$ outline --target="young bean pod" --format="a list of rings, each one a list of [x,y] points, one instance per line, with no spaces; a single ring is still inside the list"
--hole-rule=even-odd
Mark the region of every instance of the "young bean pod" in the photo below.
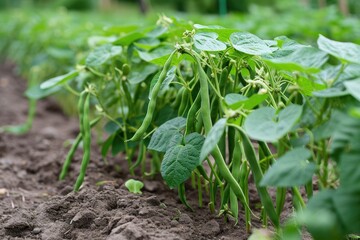
[[[59,177],[59,180],[63,180],[66,176],[72,160],[75,153],[83,137],[82,133],[80,132],[77,136],[70,149],[67,155],[63,165],[62,170]],[[97,124],[100,120],[103,117],[97,117],[97,118],[93,120],[90,122],[90,126],[91,128]]]
[[[170,68],[173,57],[177,51],[173,51],[170,55],[165,64],[164,63],[164,67],[161,72],[158,80],[154,86],[150,94],[150,102],[149,102],[146,115],[141,125],[134,135],[129,141],[137,141],[141,139],[150,125],[151,124],[154,113],[156,106],[156,100],[162,84],[166,77],[166,75]]]
[[[83,136],[83,159],[82,159],[80,172],[76,181],[74,188],[75,191],[78,191],[82,184],[85,177],[86,170],[90,159],[91,137],[91,131],[89,118],[90,98],[90,93],[84,91],[80,96],[79,105],[80,128],[82,136]],[[83,103],[83,105],[80,104]]]
[[[196,57],[194,57],[197,64],[197,68],[199,75],[200,86],[201,102],[201,107],[200,112],[202,117],[203,123],[205,129],[205,133],[208,134],[212,127],[212,123],[210,113],[210,101],[209,96],[208,77],[202,68],[200,60]],[[233,190],[237,197],[239,198],[246,208],[250,209],[249,205],[246,203],[246,199],[244,193],[239,184],[236,180],[232,175],[227,165],[226,164],[221,152],[218,146],[211,152],[222,176],[227,182]]]
[[[279,218],[276,212],[274,207],[270,196],[266,188],[259,185],[261,180],[263,176],[259,163],[256,157],[255,151],[252,144],[250,140],[240,127],[236,125],[231,125],[233,126],[237,129],[238,129],[240,133],[243,146],[245,155],[250,165],[258,192],[260,196],[261,201],[264,207],[267,214],[274,225],[277,229],[280,225]]]

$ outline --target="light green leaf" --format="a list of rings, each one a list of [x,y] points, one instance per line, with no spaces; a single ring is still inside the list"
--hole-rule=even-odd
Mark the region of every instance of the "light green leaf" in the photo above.
[[[159,127],[154,133],[151,138],[150,142],[148,146],[148,149],[153,150],[160,152],[166,152],[174,143],[176,144],[180,142],[181,142],[182,136],[181,131],[185,128],[186,124],[186,119],[182,117],[177,117],[166,122]]]
[[[140,181],[132,179],[130,179],[125,182],[126,189],[127,188],[131,193],[138,194],[142,194],[141,190],[144,186],[144,184]]]
[[[247,118],[244,125],[246,131],[249,136],[254,139],[267,142],[273,142],[277,141],[291,131],[292,128],[299,119],[301,115],[302,111],[302,106],[295,105],[288,106],[277,114],[274,108],[268,107],[260,108],[252,112]]]
[[[145,37],[145,34],[143,32],[137,31],[135,32],[129,33],[123,36],[122,36],[112,43],[115,45],[120,45],[127,46],[134,42],[135,41],[144,37]]]
[[[355,98],[359,101],[360,101],[360,79],[355,79],[357,80],[345,81],[344,84],[348,92]]]
[[[154,73],[158,70],[158,67],[155,65],[143,64],[141,64],[134,67],[128,76],[128,80],[130,84],[137,84],[144,81],[147,77]]]
[[[194,24],[194,28],[197,29],[202,32],[212,32],[218,34],[218,39],[222,41],[228,41],[228,38],[229,40],[231,34],[238,31],[237,29],[232,29],[221,27],[223,26],[213,25],[207,26],[198,24]]]
[[[353,190],[349,191],[342,185],[338,190],[335,195],[333,199],[334,203],[334,207],[343,226],[345,226],[345,230],[347,234],[354,233],[359,233],[360,225],[360,220],[359,216],[360,210],[360,190],[354,191]],[[355,171],[359,169],[358,165],[359,155],[357,155],[355,161],[356,159],[356,164],[352,164],[349,166],[355,170]],[[357,186],[358,182],[351,182],[351,184],[356,184]],[[350,171],[351,175],[354,171]],[[359,171],[357,171],[358,177],[359,175]],[[346,183],[341,183],[344,184]]]
[[[279,69],[290,71],[303,71],[314,72],[318,71],[321,66],[328,60],[328,55],[324,52],[312,47],[302,47],[297,49],[289,54],[281,57],[263,56],[265,61],[271,66],[275,67]]]
[[[263,40],[256,36],[250,33],[244,32],[237,32],[230,35],[230,41],[234,48],[239,51],[250,55],[260,55],[273,53],[271,49]]]
[[[75,70],[64,75],[58,76],[45,81],[40,86],[41,89],[45,89],[50,88],[63,84],[79,75],[79,72]]]
[[[212,127],[210,131],[206,137],[205,142],[201,150],[200,159],[200,161],[203,161],[211,152],[216,146],[224,132],[226,127],[226,122],[228,121],[224,118],[218,120],[214,126]]]
[[[265,174],[260,184],[262,186],[290,187],[303,185],[310,181],[312,177],[316,170],[316,165],[308,160],[311,156],[311,152],[304,148],[296,148],[291,150],[277,160],[270,168]]]
[[[340,85],[334,86],[331,88],[326,89],[318,91],[316,91],[312,92],[312,95],[321,98],[329,98],[340,97],[344,96],[349,95],[349,93],[345,88],[343,84],[338,84]]]
[[[328,39],[322,35],[320,35],[317,42],[320,49],[338,58],[347,62],[350,62],[360,64],[360,45],[348,42],[340,42]]]
[[[199,33],[195,34],[193,40],[194,40],[194,44],[197,49],[204,51],[222,51],[226,49],[226,44],[218,40],[217,39],[218,35],[216,33],[210,32],[208,33]]]
[[[146,50],[150,50],[160,45],[160,40],[159,40],[156,38],[143,38],[134,43],[134,45],[138,47]]]
[[[197,133],[193,133],[185,137],[185,145],[177,145],[173,147],[166,151],[164,158],[161,165],[161,174],[164,179],[170,188],[176,187],[185,181],[190,177],[192,172],[195,168],[201,164],[199,160],[200,154],[200,150],[204,142],[203,136]]]
[[[138,51],[139,57],[143,60],[147,62],[149,62],[160,65],[163,65],[166,61],[171,53],[174,49],[173,47],[165,46],[163,47],[159,47],[149,52],[143,51]]]
[[[86,64],[87,66],[94,67],[99,66],[105,63],[110,59],[121,54],[122,52],[122,47],[120,46],[114,46],[110,44],[106,44],[96,48],[91,52],[90,53],[86,59]]]
[[[249,98],[246,97],[240,94],[230,93],[225,96],[225,101],[228,106],[232,109],[235,110],[240,108],[250,110],[264,101],[268,96],[267,94],[254,94]]]
[[[56,86],[51,88],[44,89],[40,88],[40,85],[34,85],[25,91],[25,96],[29,98],[29,99],[33,99],[37,100],[48,96],[53,94],[61,89],[61,87],[60,86]]]

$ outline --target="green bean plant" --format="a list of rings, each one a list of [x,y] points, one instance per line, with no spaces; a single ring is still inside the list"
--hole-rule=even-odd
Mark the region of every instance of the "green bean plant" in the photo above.
[[[264,226],[274,226],[274,239],[300,239],[304,225],[315,239],[344,239],[354,237],[360,233],[360,188],[358,184],[360,177],[358,162],[360,154],[358,146],[360,126],[360,46],[353,43],[335,41],[320,35],[316,47],[302,44],[283,36],[270,40],[264,40],[250,33],[235,29],[189,23],[162,15],[155,27],[113,27],[106,30],[103,36],[95,41],[90,52],[79,60],[76,66],[66,74],[47,80],[37,87],[39,92],[66,90],[78,99],[79,126],[80,131],[67,156],[59,179],[65,179],[73,156],[81,141],[83,142],[83,158],[79,175],[74,187],[77,192],[82,184],[90,158],[91,128],[101,123],[107,135],[100,144],[102,155],[124,153],[130,173],[148,176],[160,173],[167,185],[177,190],[180,200],[190,209],[194,208],[186,200],[186,189],[190,187],[197,189],[199,207],[203,207],[206,193],[210,211],[238,223],[239,218],[244,218],[247,231],[251,231],[253,218],[260,218]],[[287,222],[280,221],[289,192],[295,213]],[[260,209],[253,208],[249,186],[254,183],[260,199]],[[151,167],[148,173],[148,161]]]

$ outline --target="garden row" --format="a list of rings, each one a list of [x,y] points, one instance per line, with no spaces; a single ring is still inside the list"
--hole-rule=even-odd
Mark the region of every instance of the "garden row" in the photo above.
[[[303,225],[317,239],[342,239],[351,234],[359,234],[360,194],[359,142],[360,133],[360,46],[353,43],[339,42],[320,35],[315,46],[305,45],[283,36],[266,41],[245,31],[214,26],[207,26],[161,16],[156,25],[142,26],[117,26],[101,29],[101,24],[92,24],[86,32],[86,24],[66,22],[66,16],[34,19],[23,28],[20,23],[30,21],[27,15],[12,23],[1,29],[1,35],[10,34],[1,43],[1,47],[29,77],[29,87],[26,93],[31,105],[29,122],[21,127],[5,126],[0,130],[15,133],[25,133],[30,127],[37,100],[52,94],[66,95],[70,101],[78,101],[78,108],[80,132],[66,157],[60,178],[65,178],[74,153],[82,142],[83,158],[79,175],[74,187],[76,192],[82,184],[90,158],[91,128],[100,126],[107,135],[100,143],[102,155],[124,153],[131,174],[154,175],[160,173],[169,187],[177,189],[181,201],[187,206],[185,183],[189,178],[199,193],[199,206],[203,205],[202,192],[208,193],[210,211],[238,220],[239,209],[243,209],[247,230],[251,229],[251,220],[254,215],[249,198],[249,180],[255,183],[262,204],[261,218],[266,227],[269,221],[281,239],[301,239],[300,233]],[[295,210],[294,217],[281,224],[280,219],[288,190],[292,195],[292,200]],[[275,202],[268,191],[271,186],[276,190]],[[151,172],[145,172],[147,163],[151,165]],[[41,80],[59,74],[45,81]]]

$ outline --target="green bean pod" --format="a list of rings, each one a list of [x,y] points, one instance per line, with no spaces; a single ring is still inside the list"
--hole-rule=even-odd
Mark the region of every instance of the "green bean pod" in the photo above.
[[[276,212],[269,194],[267,191],[266,187],[262,187],[259,185],[261,180],[263,176],[258,160],[257,160],[254,148],[250,140],[247,136],[243,131],[242,129],[237,126],[234,125],[239,131],[240,132],[245,155],[248,161],[253,174],[253,175],[258,192],[260,196],[261,202],[264,207],[267,214],[274,225],[277,229],[280,225],[279,218]]]
[[[193,211],[193,210],[189,204],[188,203],[186,199],[185,190],[185,183],[181,183],[178,188],[178,195],[180,200],[186,207],[192,211]]]
[[[234,147],[231,160],[232,166],[231,168],[232,174],[237,181],[240,182],[241,172],[242,151],[241,146],[239,142],[240,138],[238,133],[235,133],[235,138],[232,139],[234,143]],[[230,207],[233,214],[236,222],[235,224],[239,223],[238,222],[239,206],[238,208],[238,200],[234,192],[232,190],[230,193]]]
[[[76,138],[71,147],[67,155],[63,165],[62,170],[59,177],[59,180],[63,180],[66,176],[72,160],[75,153],[82,139],[82,133],[79,133]],[[99,117],[90,122],[90,126],[91,128],[97,124],[100,121],[101,117]]]
[[[187,135],[195,131],[196,131],[195,125],[196,121],[196,114],[197,112],[200,108],[201,104],[201,98],[200,93],[198,93],[193,103],[188,112],[187,117],[186,124],[186,128],[185,135]]]
[[[144,159],[146,152],[146,147],[142,140],[139,145],[139,147],[137,159],[135,162],[130,168],[131,171],[135,171],[133,170],[140,165]]]
[[[199,75],[200,86],[201,100],[201,107],[200,112],[202,117],[205,133],[208,134],[212,127],[212,123],[210,113],[210,101],[209,96],[208,77],[202,68],[200,60],[196,56],[195,58],[197,63],[197,67]],[[227,182],[233,190],[236,195],[241,201],[245,206],[246,208],[251,209],[246,202],[246,199],[244,193],[241,188],[239,184],[236,180],[232,175],[226,164],[221,152],[218,146],[211,152],[222,176]]]
[[[137,141],[141,139],[150,125],[156,108],[157,97],[160,90],[162,84],[166,77],[166,75],[170,68],[173,57],[177,51],[173,51],[170,55],[165,64],[164,63],[164,67],[161,72],[158,80],[154,86],[150,94],[150,102],[149,102],[146,115],[141,125],[134,135],[129,141]]]
[[[84,179],[87,167],[88,164],[90,159],[91,137],[91,130],[89,118],[90,100],[90,93],[86,92],[85,93],[83,92],[80,97],[79,103],[80,129],[81,133],[83,137],[83,159],[82,159],[80,172],[76,181],[74,188],[75,191],[78,191],[82,184]],[[83,105],[80,104],[83,103]]]
[[[229,74],[228,67],[225,67],[222,71],[220,75],[219,82],[219,84],[222,96],[223,96],[227,93],[226,92],[228,84],[228,76]]]
[[[186,112],[187,105],[188,105],[190,93],[186,88],[182,93],[181,101],[178,111],[178,116],[184,116]]]

